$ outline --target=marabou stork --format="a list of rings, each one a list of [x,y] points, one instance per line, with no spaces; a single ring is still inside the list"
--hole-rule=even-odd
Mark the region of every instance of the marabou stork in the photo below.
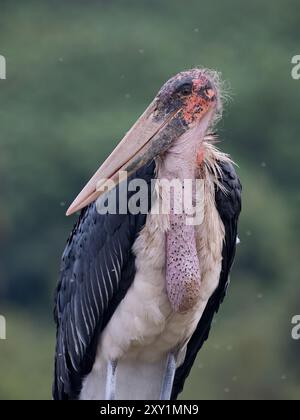
[[[216,72],[196,68],[176,75],[163,86],[153,101],[71,205],[66,215],[83,209],[68,241],[63,255],[55,302],[55,318],[57,325],[57,336],[53,399],[175,399],[181,391],[199,350],[208,337],[213,318],[225,296],[236,248],[238,219],[241,208],[241,186],[229,156],[217,150],[211,131],[222,111],[219,77]],[[199,224],[188,224],[183,216],[174,212],[174,200],[168,215],[150,211],[163,199],[164,191],[157,188],[161,179],[173,180],[202,179],[204,184],[203,204],[203,216]],[[120,192],[122,184],[141,179],[148,184],[148,212],[119,212],[121,202],[117,202],[117,210],[114,214],[98,212],[99,202],[107,201],[109,194]],[[116,181],[116,186],[103,194],[103,180]],[[117,183],[119,171],[126,171],[128,178]],[[126,191],[126,202],[130,201],[134,193],[129,187]]]

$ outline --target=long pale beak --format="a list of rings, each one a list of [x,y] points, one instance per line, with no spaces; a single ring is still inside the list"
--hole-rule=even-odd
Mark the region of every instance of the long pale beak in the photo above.
[[[167,117],[163,121],[154,117],[155,106],[155,100],[154,100],[110,155],[105,161],[74,201],[69,208],[66,214],[68,216],[82,209],[94,201],[104,193],[102,187],[109,179],[116,183],[120,181],[119,173],[125,171],[128,176],[150,161],[168,148],[170,140],[170,135],[176,131],[170,124],[175,114]]]

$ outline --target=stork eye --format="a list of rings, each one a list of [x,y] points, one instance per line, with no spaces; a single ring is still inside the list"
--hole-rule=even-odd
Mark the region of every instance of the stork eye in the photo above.
[[[184,96],[190,95],[192,91],[192,83],[186,83],[182,84],[178,89],[177,92]]]

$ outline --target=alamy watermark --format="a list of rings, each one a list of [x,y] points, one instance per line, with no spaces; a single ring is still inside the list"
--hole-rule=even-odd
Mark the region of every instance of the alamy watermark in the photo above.
[[[292,325],[294,325],[294,327],[292,329],[291,335],[293,340],[300,340],[300,315],[295,315],[292,319]]]
[[[291,75],[294,80],[299,80],[300,78],[300,55],[296,55],[292,57],[291,64],[293,64],[294,65],[291,72]]]
[[[2,55],[0,55],[0,80],[5,80],[6,78],[6,60],[4,56]]]
[[[6,320],[4,316],[0,315],[0,340],[5,340],[6,338]]]
[[[204,212],[204,179],[151,179],[151,186],[143,178],[135,178],[128,181],[127,171],[120,171],[118,175],[118,182],[116,183],[111,179],[104,179],[98,182],[97,187],[97,191],[102,194],[101,198],[97,200],[96,207],[99,214],[130,214],[134,215],[139,214],[172,215],[184,215],[186,225],[199,225],[203,222]],[[152,193],[149,194],[149,187]],[[119,185],[118,190],[115,186]]]

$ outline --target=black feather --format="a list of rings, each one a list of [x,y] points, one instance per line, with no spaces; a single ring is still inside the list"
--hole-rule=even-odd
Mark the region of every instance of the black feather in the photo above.
[[[80,392],[83,378],[91,371],[95,358],[99,335],[110,319],[118,305],[125,295],[135,276],[135,258],[131,249],[139,233],[145,224],[147,215],[143,214],[132,215],[128,211],[126,215],[118,213],[119,204],[117,204],[117,214],[113,215],[109,214],[101,215],[97,212],[96,205],[92,204],[83,211],[69,238],[62,258],[60,276],[56,291],[54,315],[57,326],[57,337],[53,391],[53,398],[58,400],[67,399],[76,399]],[[154,177],[155,165],[152,161],[128,179],[136,178],[144,179],[148,185],[148,204],[151,205],[151,181]],[[127,191],[127,202],[134,193]],[[119,186],[115,189],[118,197]]]

